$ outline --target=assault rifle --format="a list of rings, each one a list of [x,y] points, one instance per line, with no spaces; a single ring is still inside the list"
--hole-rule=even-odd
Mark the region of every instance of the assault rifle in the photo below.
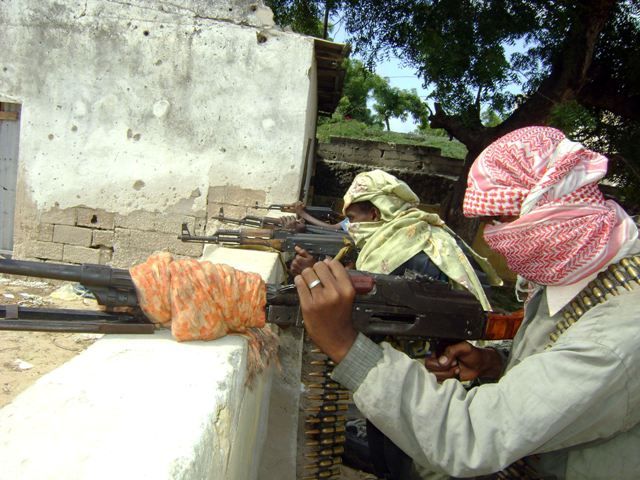
[[[303,212],[317,219],[327,222],[336,223],[342,220],[343,216],[329,207],[313,206],[304,206]],[[289,204],[274,204],[267,206],[260,206],[257,204],[251,208],[257,209],[274,210],[289,213],[297,213],[297,203]],[[302,215],[303,219],[304,215]]]
[[[263,217],[248,215],[242,218],[236,218],[225,216],[223,208],[221,206],[216,220],[226,223],[229,223],[256,228],[264,229],[266,228],[275,229],[294,230],[301,233],[327,234],[336,233],[336,229],[315,225],[296,223],[294,228],[287,228],[281,218]]]
[[[353,309],[352,319],[355,329],[367,335],[378,335],[409,339],[428,338],[435,339],[468,340],[485,339],[490,340],[512,338],[520,322],[515,318],[484,311],[473,295],[465,291],[452,290],[447,283],[433,281],[427,277],[391,276],[350,271],[351,280],[357,293]],[[62,331],[108,333],[152,333],[156,327],[146,319],[139,307],[135,287],[128,270],[95,264],[71,265],[0,259],[0,273],[71,281],[78,282],[95,295],[97,302],[104,307],[105,311],[27,308],[15,305],[0,305],[0,330]],[[267,284],[267,321],[284,327],[301,327],[299,301],[294,285],[283,286]]]
[[[255,229],[219,230],[209,236],[191,235],[187,224],[183,222],[181,234],[177,237],[184,242],[211,243],[223,245],[241,245],[270,247],[281,252],[295,252],[295,245],[302,247],[313,256],[322,257],[330,256],[335,257],[346,248],[347,256],[355,254],[355,246],[352,239],[345,233],[334,231],[321,234],[309,233],[300,233],[279,229]]]

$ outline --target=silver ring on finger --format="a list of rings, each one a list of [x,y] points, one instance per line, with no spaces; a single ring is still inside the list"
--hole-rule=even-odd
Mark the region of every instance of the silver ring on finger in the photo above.
[[[308,284],[308,286],[309,290],[310,290],[319,285],[321,285],[321,281],[318,279],[316,279],[314,280]]]

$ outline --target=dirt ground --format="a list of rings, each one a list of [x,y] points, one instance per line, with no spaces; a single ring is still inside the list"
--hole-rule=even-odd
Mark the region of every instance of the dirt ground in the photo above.
[[[21,392],[34,383],[38,378],[61,365],[85,349],[102,335],[97,334],[8,331],[0,331],[0,408],[9,403]],[[86,309],[95,308],[96,302],[73,293],[71,284],[54,285],[47,282],[18,280],[0,276],[0,305],[17,304],[25,307]]]

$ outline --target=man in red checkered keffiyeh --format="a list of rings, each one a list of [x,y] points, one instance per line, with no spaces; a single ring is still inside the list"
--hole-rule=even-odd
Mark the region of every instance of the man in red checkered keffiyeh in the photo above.
[[[511,268],[534,285],[507,359],[494,348],[480,348],[463,341],[446,347],[441,355],[427,357],[425,367],[384,342],[377,344],[355,330],[352,321],[354,290],[347,273],[339,262],[318,262],[296,281],[304,323],[311,339],[336,363],[330,378],[352,390],[355,404],[365,417],[416,462],[421,474],[444,473],[456,478],[555,478],[568,480],[637,479],[640,468],[640,322],[640,287],[630,281],[626,288],[613,286],[601,297],[591,289],[582,296],[578,295],[597,273],[625,257],[629,263],[615,268],[618,275],[636,277],[640,248],[635,222],[614,202],[605,200],[596,183],[605,175],[607,159],[566,138],[558,129],[533,127],[514,131],[490,145],[472,165],[464,207],[465,215],[494,217],[504,223],[485,227],[488,244],[505,255]],[[470,389],[458,380],[483,379],[483,383]],[[322,281],[323,289],[307,287],[316,277]]]
[[[510,268],[526,279],[540,285],[570,285],[595,273],[626,255],[636,242],[638,234],[636,225],[616,202],[604,199],[596,183],[606,174],[607,158],[568,139],[557,129],[546,127],[527,127],[509,133],[488,146],[479,156],[470,169],[463,209],[466,216],[517,217],[513,222],[485,226],[484,237],[488,245],[506,258]]]

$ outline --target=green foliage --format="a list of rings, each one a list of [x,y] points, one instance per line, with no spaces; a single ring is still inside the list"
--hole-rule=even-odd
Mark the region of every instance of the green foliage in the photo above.
[[[346,71],[342,97],[336,111],[339,118],[356,120],[372,126],[379,126],[384,125],[390,131],[389,122],[391,118],[398,118],[404,121],[411,117],[420,125],[427,125],[428,108],[418,95],[415,90],[407,90],[391,87],[386,79],[368,70],[361,61],[353,59],[346,59],[344,65]],[[372,113],[368,105],[370,98],[375,101],[374,108],[375,114]]]
[[[273,10],[275,23],[284,27],[289,26],[295,32],[312,36],[319,38],[323,38],[323,23],[321,20],[323,13],[321,9],[322,4],[314,0],[265,0],[265,4]]]
[[[434,85],[433,98],[438,100],[445,109],[461,114],[467,112],[478,100],[500,113],[513,106],[514,96],[503,90],[510,82],[519,82],[520,78],[511,67],[506,48],[529,34],[538,11],[536,2],[519,1],[501,2],[479,2],[460,0],[423,1],[393,0],[385,2],[370,0],[350,0],[345,11],[347,26],[357,51],[368,55],[369,61],[374,62],[384,56],[385,51],[393,51],[409,63],[417,67],[425,82]]]
[[[637,140],[640,134],[640,122],[628,121],[623,121],[620,117],[594,109],[588,109],[574,101],[562,104],[555,108],[551,120],[551,125],[562,130],[573,140],[583,143],[589,148],[603,153],[610,159],[607,178],[611,185],[608,189],[625,207],[629,211],[635,214],[640,213],[640,171],[638,167],[640,163],[640,144]]]
[[[440,130],[432,130],[427,128],[422,132],[407,134],[395,132],[384,131],[381,126],[372,126],[356,120],[344,120],[336,116],[318,124],[317,137],[320,142],[328,142],[331,137],[342,137],[401,144],[408,144],[428,146],[440,149],[443,156],[462,159],[466,156],[467,151],[463,144],[454,139],[450,139]]]
[[[371,92],[385,82],[382,78],[367,69],[362,62],[352,59],[346,59],[344,63],[345,73],[345,77],[343,91],[343,96],[340,101],[337,109],[337,113],[346,118],[350,118],[371,125],[378,123],[378,119],[374,118],[370,110],[367,105]]]
[[[422,125],[427,123],[428,109],[426,105],[419,97],[415,89],[410,91],[391,87],[386,81],[377,86],[373,91],[373,97],[376,101],[374,108],[379,117],[384,123],[389,131],[390,129],[389,123],[391,118],[398,118],[405,122],[411,114],[415,122]]]
[[[638,135],[640,116],[640,4],[637,0],[617,0],[612,6],[607,0],[583,0],[579,2],[552,2],[541,0],[386,0],[345,0],[343,19],[355,51],[367,57],[369,67],[392,53],[416,69],[432,93],[431,100],[440,104],[449,126],[459,132],[477,130],[465,140],[477,150],[494,138],[480,127],[495,127],[515,118],[512,129],[525,125],[530,117],[536,122],[554,124],[570,135],[609,155],[611,171],[629,201],[635,196],[640,206],[640,161]],[[581,68],[572,70],[582,59],[576,52],[589,52],[592,47],[593,55]],[[591,46],[584,43],[588,31],[601,31]],[[537,110],[522,111],[524,105],[536,105]],[[536,99],[547,99],[546,105],[529,102]],[[576,80],[562,84],[563,77]]]

